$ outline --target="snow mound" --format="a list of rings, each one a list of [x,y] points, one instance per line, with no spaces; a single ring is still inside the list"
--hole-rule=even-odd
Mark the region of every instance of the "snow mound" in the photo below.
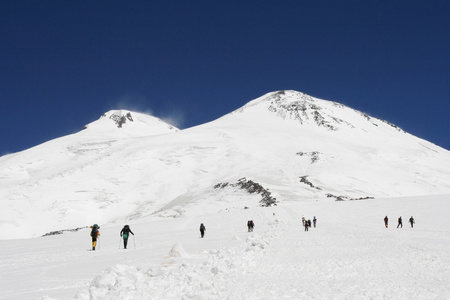
[[[83,245],[90,243],[88,230],[36,239],[3,241],[0,253],[0,276],[4,287],[0,292],[0,299],[74,299],[109,299],[237,299],[450,299],[449,236],[450,220],[447,216],[450,195],[380,199],[358,201],[294,203],[290,205],[226,212],[202,217],[210,229],[207,239],[197,239],[198,217],[179,219],[164,219],[133,225],[133,230],[140,235],[138,246],[134,251],[117,251],[117,234],[123,225],[103,226],[101,247],[97,251],[87,252]],[[386,214],[395,221],[398,216],[414,216],[418,222],[413,227],[407,226],[385,228],[383,219]],[[175,241],[187,248],[192,255],[188,258],[175,259],[165,255]],[[301,221],[302,214],[308,219],[318,215],[318,226],[305,231]],[[258,223],[257,232],[246,232],[244,224],[250,217]],[[233,235],[239,236],[241,241],[229,241]]]
[[[151,290],[150,286],[150,282],[146,280],[147,275],[138,268],[134,266],[120,265],[117,265],[105,270],[93,280],[88,290],[83,291],[74,297],[77,299],[136,299],[145,299],[146,291]]]
[[[172,257],[189,257],[188,253],[185,250],[179,243],[176,243],[172,248],[170,252],[169,251],[169,256]]]
[[[207,299],[244,299],[248,296],[263,299],[263,292],[248,290],[244,296],[242,290],[234,290],[230,288],[236,284],[236,279],[251,273],[258,264],[257,262],[263,259],[266,253],[264,248],[269,246],[274,234],[268,232],[262,235],[254,235],[248,239],[246,244],[224,249],[217,249],[209,250],[206,260],[201,264],[196,264],[188,262],[184,262],[177,266],[170,266],[152,267],[145,271],[135,266],[117,265],[104,271],[92,281],[88,289],[77,294],[74,299],[83,300],[99,300],[106,299],[110,300],[137,299],[186,299],[198,300]],[[177,242],[172,249],[176,254],[185,253],[182,247]],[[256,245],[266,245],[261,247]]]

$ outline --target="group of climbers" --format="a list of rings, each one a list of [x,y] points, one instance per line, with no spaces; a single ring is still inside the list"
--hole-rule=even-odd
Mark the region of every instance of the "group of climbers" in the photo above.
[[[94,252],[97,245],[97,240],[100,235],[100,231],[99,233],[100,226],[97,225],[99,224],[95,224],[91,226],[90,225],[91,231],[90,235],[92,238],[92,249]],[[130,225],[125,225],[123,229],[121,230],[120,235],[123,239],[124,247],[124,249],[127,249],[128,240],[130,232],[133,236],[134,235],[129,226]]]
[[[125,225],[120,232],[120,236],[124,239],[123,240],[124,249],[127,249],[128,239],[130,234],[135,235],[130,228],[129,225]],[[97,244],[97,240],[100,235],[99,231],[100,227],[96,224],[92,225],[94,226],[90,226],[91,230],[92,244],[92,250],[95,250]],[[314,215],[313,220],[311,224],[311,220],[307,219],[302,215],[302,224],[307,232],[313,223],[314,229],[316,226],[317,219]],[[247,223],[248,232],[252,232],[255,226],[254,221],[252,220],[248,220]],[[202,222],[200,225],[200,235],[203,239],[205,234],[206,228]],[[402,228],[403,224],[402,223],[402,219],[401,215],[398,219],[398,223],[397,228]],[[412,215],[409,221],[411,228],[413,228],[415,221]],[[386,229],[388,227],[388,218],[389,217],[385,216],[384,221]]]
[[[401,215],[398,219],[398,223],[397,228],[401,228],[403,227],[403,223]],[[409,221],[411,228],[413,228],[415,223],[415,220],[412,215],[409,219]],[[388,218],[389,217],[385,216],[384,221],[385,227],[388,228]]]
[[[305,229],[305,231],[309,231],[309,229],[313,223],[314,228],[316,228],[317,219],[315,215],[313,218],[313,222],[311,224],[311,220],[309,218],[307,221],[304,215],[302,215],[302,223]]]
[[[95,224],[91,226],[90,225],[91,231],[90,235],[92,238],[92,250],[96,251],[95,250],[97,245],[97,239],[99,238],[100,234],[99,230],[100,226],[97,225],[99,224]],[[125,225],[121,231],[120,230],[120,235],[123,239],[124,247],[124,249],[127,249],[128,239],[130,234],[134,235],[129,225]],[[247,223],[248,231],[252,232],[255,226],[253,220],[249,220]],[[204,238],[205,233],[206,229],[205,225],[201,222],[200,229],[200,234],[201,238]]]

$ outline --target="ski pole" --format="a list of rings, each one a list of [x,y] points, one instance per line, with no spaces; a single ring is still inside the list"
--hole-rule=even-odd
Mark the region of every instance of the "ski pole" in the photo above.
[[[119,237],[119,242],[118,249],[120,249],[120,246],[122,237]]]
[[[134,248],[136,251],[136,246],[134,234],[133,235]]]

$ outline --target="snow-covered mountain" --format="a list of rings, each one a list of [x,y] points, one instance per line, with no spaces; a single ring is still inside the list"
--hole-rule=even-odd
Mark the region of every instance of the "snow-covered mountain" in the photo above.
[[[294,91],[280,91],[267,94],[248,103],[243,107],[212,122],[184,130],[180,130],[154,117],[129,111],[110,111],[78,133],[50,141],[22,152],[0,157],[0,197],[3,207],[0,213],[0,235],[3,239],[37,236],[54,230],[75,228],[94,223],[111,223],[127,220],[188,216],[197,212],[212,213],[262,205],[285,204],[302,201],[329,201],[404,196],[450,194],[450,152],[433,144],[409,134],[392,124],[369,116],[338,103],[322,100]]]

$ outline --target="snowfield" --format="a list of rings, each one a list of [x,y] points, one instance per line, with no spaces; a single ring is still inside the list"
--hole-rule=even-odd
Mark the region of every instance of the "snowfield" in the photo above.
[[[243,178],[258,183],[276,199],[286,202],[306,202],[360,199],[369,197],[382,198],[428,195],[450,194],[450,151],[409,134],[392,124],[369,116],[338,103],[317,99],[296,91],[280,91],[267,94],[214,121],[191,128],[180,130],[152,116],[128,111],[110,111],[80,132],[53,140],[21,152],[0,157],[0,198],[2,202],[0,213],[0,239],[37,237],[52,231],[82,227],[95,223],[110,224],[134,221],[150,216],[191,216],[190,207],[201,204],[205,214],[236,206],[234,202],[247,198],[235,187],[237,195],[214,187],[219,184],[235,185]],[[259,194],[251,196],[250,204],[258,203]]]
[[[152,116],[123,110],[109,112],[77,133],[53,140],[21,152],[0,157],[0,299],[91,299],[171,299],[194,300],[229,299],[450,299],[450,184],[450,152],[404,131],[388,122],[374,118],[338,103],[317,99],[295,91],[279,91],[267,94],[214,121],[191,128],[180,130]],[[91,251],[90,225],[99,224],[101,236],[96,251]],[[136,235],[130,237],[128,249],[123,249],[119,233],[126,223]],[[306,232],[301,222],[303,214],[307,219],[318,218],[318,226]],[[247,232],[247,220],[255,220],[255,232]],[[207,229],[205,238],[200,238],[199,227],[203,222]],[[407,223],[412,215],[418,224],[412,229]],[[398,216],[403,216],[403,228],[396,228]],[[390,218],[390,227],[385,229],[383,220],[386,215]],[[41,237],[51,232],[63,233]]]
[[[450,299],[450,220],[448,216],[450,205],[450,195],[435,196],[380,199],[340,202],[310,202],[266,208],[235,209],[214,214],[201,215],[201,206],[198,206],[198,216],[166,219],[156,218],[129,225],[136,235],[129,240],[129,250],[122,249],[119,233],[122,225],[100,225],[101,237],[97,251],[88,251],[90,247],[89,228],[77,232],[38,238],[2,241],[0,251],[0,280],[1,284],[0,299],[278,299]],[[302,214],[307,218],[318,217],[317,227],[305,232],[301,222]],[[246,221],[253,218],[256,226],[254,232],[247,232]],[[202,221],[207,227],[205,238],[199,238],[199,226]],[[412,229],[407,221],[412,214],[417,222]],[[399,215],[403,217],[403,228],[396,228]],[[383,219],[386,214],[390,220],[388,230],[384,226]]]

